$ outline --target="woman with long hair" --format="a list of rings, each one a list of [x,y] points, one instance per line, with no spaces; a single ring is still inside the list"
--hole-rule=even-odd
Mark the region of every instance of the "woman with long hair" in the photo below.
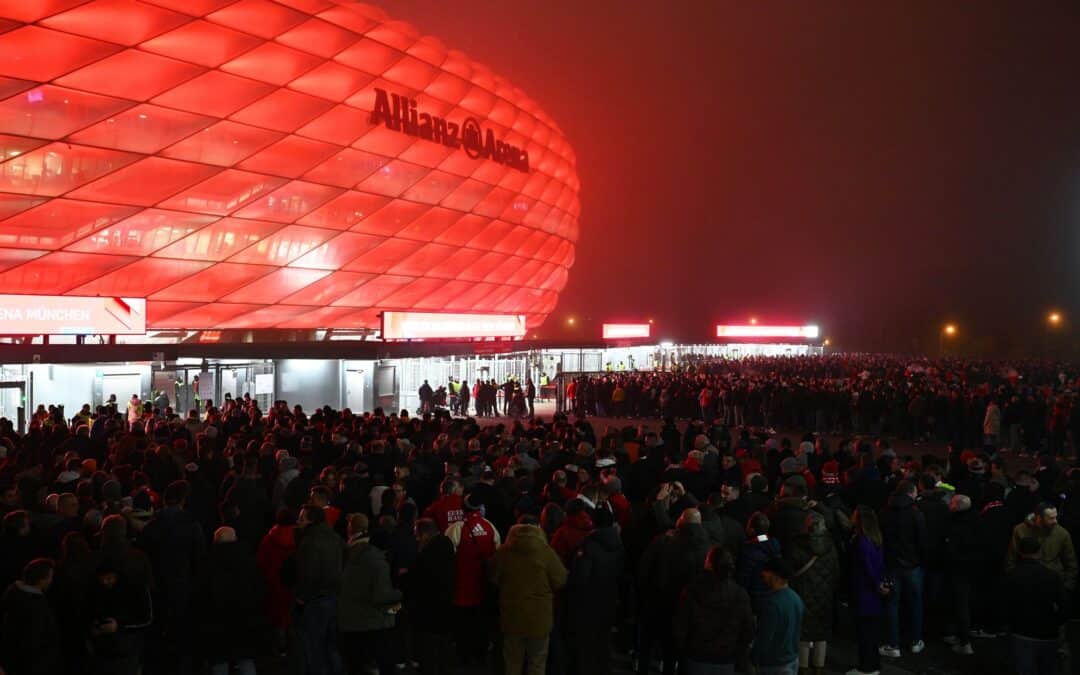
[[[879,648],[884,597],[889,593],[884,574],[884,558],[881,530],[876,513],[869,506],[859,506],[856,510],[852,521],[854,533],[850,549],[851,561],[851,606],[853,611],[858,649],[858,668],[848,671],[848,675],[869,675],[878,673],[880,668]]]

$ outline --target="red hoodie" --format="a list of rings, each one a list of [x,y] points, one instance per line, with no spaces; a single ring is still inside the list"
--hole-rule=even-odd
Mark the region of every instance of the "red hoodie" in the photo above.
[[[274,525],[260,543],[256,558],[257,565],[267,585],[267,593],[264,604],[266,614],[275,628],[286,629],[289,624],[289,613],[292,596],[290,590],[281,582],[281,571],[286,559],[296,551],[295,526]]]
[[[456,565],[455,572],[454,605],[461,607],[474,607],[483,603],[486,595],[485,563],[493,556],[499,543],[498,533],[492,524],[478,512],[469,512],[464,518],[459,526],[455,524],[455,528],[460,527],[459,531],[447,534],[456,545]]]
[[[568,566],[574,553],[580,546],[584,540],[593,531],[593,523],[587,512],[583,511],[567,517],[563,524],[557,529],[552,538],[551,543],[552,548],[558,553],[564,564]]]
[[[463,504],[463,498],[459,495],[446,495],[441,497],[426,508],[423,513],[424,517],[433,519],[436,523],[440,532],[444,533],[451,524],[462,521],[464,517]]]

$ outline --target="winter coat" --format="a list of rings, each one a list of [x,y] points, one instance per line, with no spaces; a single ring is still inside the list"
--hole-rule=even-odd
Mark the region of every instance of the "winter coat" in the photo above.
[[[7,588],[0,600],[0,665],[8,675],[59,675],[63,670],[61,636],[56,618],[46,596],[35,588],[23,586],[21,582],[16,582]]]
[[[737,581],[750,595],[755,600],[768,594],[769,590],[762,579],[760,572],[766,561],[775,557],[779,557],[781,553],[779,541],[770,537],[765,541],[758,541],[755,537],[745,541],[741,549],[737,564]]]
[[[790,581],[791,588],[797,592],[805,604],[806,612],[803,618],[801,633],[801,641],[827,641],[832,639],[834,597],[839,576],[839,562],[837,552],[828,532],[824,530],[821,534],[801,535],[793,542],[790,554],[785,555],[790,561],[795,575]]]
[[[917,499],[916,503],[925,520],[927,535],[927,553],[926,564],[931,567],[939,569],[945,564],[945,542],[949,529],[950,514],[945,489],[936,489],[923,492]]]
[[[202,527],[192,516],[176,506],[165,508],[150,521],[140,534],[139,543],[149,556],[157,575],[157,589],[166,605],[173,608],[186,607],[198,575],[198,569],[204,559],[206,551],[206,541]]]
[[[566,599],[569,609],[569,618],[572,625],[587,624],[609,627],[615,623],[618,610],[619,590],[619,580],[622,574],[624,562],[624,552],[617,527],[606,527],[595,530],[587,536],[570,560]]]
[[[558,556],[548,544],[540,527],[529,525],[515,525],[510,529],[506,543],[500,546],[493,558],[490,574],[491,580],[498,590],[501,630],[507,636],[543,638],[549,635],[553,626],[553,606],[554,594],[566,585],[567,573]]]
[[[198,609],[200,638],[199,643],[205,650],[208,660],[213,664],[241,658],[255,658],[266,635],[267,622],[263,609],[265,585],[254,557],[243,542],[216,543],[211,546],[195,595]]]
[[[699,508],[702,516],[702,525],[706,531],[711,545],[719,544],[737,558],[745,533],[742,525],[725,511],[715,509],[710,506],[704,505]]]
[[[93,672],[115,672],[110,668],[140,654],[142,644],[142,634],[152,621],[152,607],[148,590],[145,586],[134,585],[121,578],[114,587],[106,588],[95,581],[87,591],[87,603],[81,618],[81,635],[87,639]],[[95,635],[93,629],[97,622],[107,618],[115,620],[118,628],[115,632]]]
[[[261,541],[257,553],[256,562],[266,586],[264,610],[272,625],[276,628],[283,629],[288,627],[292,600],[291,590],[283,583],[282,572],[285,562],[296,552],[295,526],[274,525]]]
[[[971,577],[980,569],[983,560],[978,530],[979,514],[973,509],[951,513],[949,529],[946,539],[946,553],[945,558],[948,571],[955,576]]]
[[[453,601],[455,570],[454,546],[445,535],[436,535],[419,551],[414,565],[406,576],[406,597],[412,622],[417,631],[441,634],[450,634],[454,626]]]
[[[349,542],[338,603],[338,623],[340,631],[344,633],[373,631],[393,628],[396,616],[388,611],[393,605],[401,602],[401,592],[394,588],[391,583],[389,564],[383,551],[373,546],[365,538]]]
[[[881,616],[883,607],[883,599],[879,591],[880,585],[884,578],[884,551],[864,536],[857,535],[850,549],[851,560],[850,571],[851,593],[851,604],[856,616]]]
[[[1072,592],[1076,587],[1078,569],[1076,555],[1070,535],[1062,526],[1054,526],[1048,532],[1037,527],[1031,522],[1024,522],[1014,528],[1006,562],[1006,570],[1010,572],[1016,567],[1018,556],[1018,545],[1023,538],[1033,537],[1039,540],[1041,545],[1040,558],[1045,566],[1062,576],[1064,587]]]
[[[707,536],[701,525],[692,523],[670,531],[657,537],[645,552],[639,564],[638,579],[642,601],[649,610],[665,616],[674,612],[684,588],[703,568],[709,545]]]
[[[803,528],[809,508],[805,499],[799,498],[779,498],[765,511],[770,521],[770,535],[779,541],[782,551],[788,551]]]
[[[886,566],[890,569],[913,569],[921,566],[925,563],[928,537],[925,518],[915,505],[914,499],[907,495],[895,495],[890,498],[881,518],[881,526],[883,538]]]
[[[588,535],[592,532],[593,528],[592,518],[585,511],[568,516],[564,522],[555,532],[551,539],[551,546],[559,556],[564,565],[569,566],[574,554]]]
[[[702,572],[688,585],[683,594],[672,625],[672,632],[677,646],[686,657],[694,661],[709,663],[734,663],[746,652],[753,637],[753,618],[750,599],[746,591],[731,579],[722,579],[711,572]]]
[[[1004,563],[1008,550],[1014,524],[1010,510],[1001,502],[992,502],[984,506],[980,514],[978,526],[978,541],[981,548],[983,558],[987,563],[982,572],[995,575],[1002,575],[1004,571]]]
[[[340,537],[325,523],[309,525],[295,532],[298,542],[295,557],[296,583],[293,594],[296,599],[305,602],[319,598],[336,597],[341,586],[343,551],[343,544]]]

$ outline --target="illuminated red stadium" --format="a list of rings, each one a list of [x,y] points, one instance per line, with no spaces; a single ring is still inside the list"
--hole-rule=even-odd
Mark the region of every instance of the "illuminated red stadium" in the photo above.
[[[531,329],[553,311],[574,260],[579,206],[574,154],[554,122],[524,93],[480,64],[368,5],[335,0],[0,0],[0,293],[145,298],[149,329],[377,328],[382,309],[524,314]]]

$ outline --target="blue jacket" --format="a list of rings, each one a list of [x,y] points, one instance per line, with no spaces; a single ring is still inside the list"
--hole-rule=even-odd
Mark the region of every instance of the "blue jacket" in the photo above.
[[[761,577],[760,572],[766,561],[781,555],[780,542],[770,536],[766,541],[760,542],[755,539],[750,539],[744,543],[739,555],[736,580],[750,595],[755,602],[770,592]]]
[[[851,600],[856,616],[881,616],[883,603],[879,590],[884,571],[884,554],[882,548],[876,546],[864,536],[857,536],[851,548],[851,570],[850,575],[852,586]]]
[[[805,609],[804,602],[790,587],[771,592],[760,600],[758,607],[758,621],[751,653],[753,663],[759,666],[778,666],[790,664],[798,660],[801,625]]]

